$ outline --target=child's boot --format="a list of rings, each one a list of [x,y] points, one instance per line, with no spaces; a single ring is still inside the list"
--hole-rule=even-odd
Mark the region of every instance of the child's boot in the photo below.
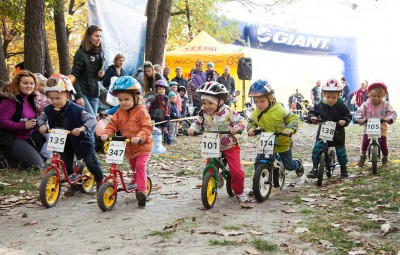
[[[382,165],[387,165],[388,163],[388,157],[387,156],[383,156],[381,161],[382,163]]]
[[[96,191],[98,192],[102,184],[102,181],[96,181]]]
[[[318,175],[316,167],[313,167],[311,171],[307,174],[307,178],[309,178],[313,179],[317,178],[317,174]]]
[[[362,151],[357,165],[359,166],[357,167],[363,167],[365,163],[366,159],[366,151]]]
[[[136,198],[138,202],[138,206],[141,207],[145,207],[147,198],[145,192],[141,191],[136,191]]]
[[[348,176],[347,166],[345,165],[341,165],[340,168],[341,174],[341,178],[347,178]]]

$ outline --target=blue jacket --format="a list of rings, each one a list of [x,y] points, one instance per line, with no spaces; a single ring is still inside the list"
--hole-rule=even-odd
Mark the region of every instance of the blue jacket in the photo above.
[[[72,130],[80,127],[85,126],[87,131],[84,138],[71,135],[67,137],[67,142],[71,142],[74,151],[79,159],[84,155],[88,153],[90,149],[94,148],[94,138],[91,132],[91,126],[87,126],[85,125],[88,121],[82,120],[81,116],[84,109],[80,106],[72,102],[68,101],[64,108],[60,112],[60,116],[58,117],[53,105],[46,106],[43,110],[47,118],[49,128],[61,128],[67,130]],[[92,122],[94,118],[90,114],[91,120],[88,120]]]
[[[176,104],[174,103],[169,104],[171,105],[170,110],[170,118],[173,119],[177,119],[181,118],[181,115]]]

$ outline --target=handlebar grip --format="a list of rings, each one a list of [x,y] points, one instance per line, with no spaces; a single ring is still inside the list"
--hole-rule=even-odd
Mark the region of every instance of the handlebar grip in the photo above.
[[[118,141],[127,141],[127,142],[131,140],[127,138],[122,136],[115,136],[113,137],[108,138],[109,141],[113,141],[111,140]]]

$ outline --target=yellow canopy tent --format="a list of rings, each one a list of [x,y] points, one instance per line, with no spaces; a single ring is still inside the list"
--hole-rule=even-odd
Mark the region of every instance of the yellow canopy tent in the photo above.
[[[204,72],[206,69],[207,62],[214,62],[214,70],[220,75],[222,75],[225,66],[230,66],[230,74],[235,80],[235,89],[240,91],[242,96],[247,93],[243,91],[243,81],[238,79],[237,72],[238,60],[242,57],[244,57],[244,52],[238,47],[230,47],[223,45],[216,40],[205,31],[201,31],[195,38],[184,47],[170,52],[166,52],[165,66],[169,66],[171,70],[171,74],[170,77],[174,77],[175,72],[174,71],[177,66],[182,68],[184,78],[189,79],[191,70],[195,67],[196,60],[202,60],[204,63]],[[243,109],[242,97],[240,95],[237,107],[239,111]],[[244,90],[248,92],[248,89]]]

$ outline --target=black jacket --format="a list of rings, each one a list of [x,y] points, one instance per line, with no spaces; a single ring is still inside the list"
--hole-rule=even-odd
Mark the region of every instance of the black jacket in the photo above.
[[[345,127],[348,126],[352,119],[351,113],[348,108],[344,103],[342,98],[340,97],[336,104],[332,106],[328,105],[322,101],[311,109],[308,114],[309,117],[319,117],[323,120],[338,122],[341,120],[345,120],[346,123],[345,126],[341,126],[337,125],[335,131],[334,137],[332,142],[328,142],[329,146],[345,146]],[[317,140],[319,140],[320,127],[317,133]]]

